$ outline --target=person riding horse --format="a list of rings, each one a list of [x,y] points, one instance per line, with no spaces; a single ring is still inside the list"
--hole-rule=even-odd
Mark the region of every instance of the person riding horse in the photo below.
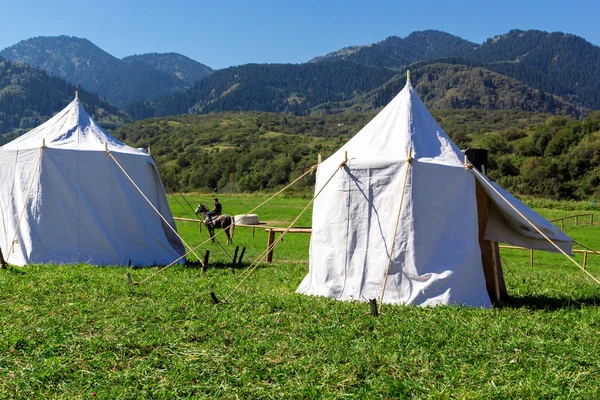
[[[202,214],[204,218],[203,224],[208,228],[211,239],[214,243],[214,230],[219,228],[224,230],[228,240],[228,244],[232,244],[235,225],[235,217],[226,214],[222,214],[222,207],[217,198],[214,198],[214,207],[212,211],[209,211],[205,204],[201,203],[198,206],[195,211],[196,215]]]
[[[218,198],[214,198],[214,206],[213,210],[207,213],[206,215],[212,223],[212,217],[217,217],[222,214],[222,205],[219,203]]]

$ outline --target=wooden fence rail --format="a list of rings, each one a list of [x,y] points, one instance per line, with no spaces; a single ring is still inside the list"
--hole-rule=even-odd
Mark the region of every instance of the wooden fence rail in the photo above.
[[[269,228],[265,229],[268,233],[268,238],[267,249],[268,249],[266,261],[271,263],[273,259],[273,250],[272,245],[274,241],[276,232],[282,233],[287,230],[287,233],[311,233],[313,229],[309,228],[289,228],[291,229],[283,228]]]
[[[519,250],[526,250],[530,251],[530,265],[532,269],[533,267],[534,258],[533,254],[534,250],[527,248],[517,246],[501,245],[499,247],[500,249]],[[573,254],[574,253],[580,253],[584,254],[584,261],[583,265],[584,269],[587,269],[587,262],[588,254],[594,254],[598,255],[598,253],[592,251],[586,250],[576,249],[572,249]]]
[[[564,229],[564,220],[568,219],[575,218],[576,226],[580,225],[579,224],[579,218],[582,217],[589,217],[589,225],[593,225],[594,224],[594,220],[593,219],[594,215],[591,213],[587,213],[583,214],[578,214],[565,217],[556,219],[549,221],[550,222],[559,222],[560,220],[561,225],[561,229],[565,230]]]

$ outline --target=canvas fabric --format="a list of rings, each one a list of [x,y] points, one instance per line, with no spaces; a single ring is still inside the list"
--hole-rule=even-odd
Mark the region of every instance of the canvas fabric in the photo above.
[[[491,301],[487,292],[478,237],[478,215],[475,191],[475,173],[464,165],[464,155],[437,123],[408,82],[405,88],[368,124],[348,142],[318,166],[315,193],[321,192],[314,203],[309,265],[309,271],[297,291],[304,294],[330,297],[341,300],[367,301],[381,296],[390,257],[391,261],[383,303],[429,306],[444,304],[491,307]],[[492,200],[494,212],[488,223],[486,239],[502,242],[519,243],[546,249],[539,240],[540,235],[523,228],[522,219],[497,195],[490,194],[489,187],[487,192]],[[571,240],[536,213],[510,195],[509,200],[570,250]],[[398,229],[396,225],[402,194],[404,192]]]
[[[119,142],[99,127],[76,100],[65,109],[44,124],[25,135],[0,148],[0,247],[11,264],[22,265],[41,263],[55,263],[59,264],[88,263],[102,265],[160,265],[170,263],[184,254],[183,244],[169,226],[176,228],[156,166],[150,155]],[[167,221],[166,224],[146,201],[106,152],[107,145],[111,153]],[[19,218],[23,209],[23,216],[19,225]]]

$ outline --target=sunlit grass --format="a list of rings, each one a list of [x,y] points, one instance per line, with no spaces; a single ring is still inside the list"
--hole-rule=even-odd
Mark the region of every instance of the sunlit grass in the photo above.
[[[211,267],[205,274],[199,269],[174,266],[140,286],[130,286],[124,276],[128,271],[136,282],[154,273],[157,269],[100,268],[86,265],[64,266],[45,265],[0,270],[0,398],[100,398],[448,398],[571,398],[590,399],[599,397],[600,312],[595,304],[600,300],[598,287],[563,256],[535,251],[535,268],[530,268],[528,251],[502,250],[506,280],[511,299],[507,304],[488,310],[448,307],[429,308],[384,306],[381,319],[368,316],[368,305],[296,295],[295,290],[306,273],[309,234],[290,234],[275,250],[275,263],[261,265],[227,304],[213,304],[208,294],[213,290],[221,300],[239,283],[245,266],[265,250],[267,237],[263,227],[255,229],[237,227],[234,244],[247,247],[243,266],[231,267],[229,257],[218,245],[208,244],[200,249],[211,249]],[[290,222],[310,199],[281,197],[256,212],[262,221]],[[244,214],[266,198],[257,196],[219,196],[225,213]],[[569,235],[593,248],[600,249],[600,227],[568,224],[564,228]],[[193,223],[179,223],[181,233],[190,244],[199,244],[208,237]],[[588,256],[589,271],[600,277],[600,256]],[[170,198],[175,216],[192,217],[185,207]],[[188,197],[194,208],[200,201],[211,204],[213,195]],[[539,209],[548,218],[557,218],[573,212]],[[297,225],[310,226],[310,215],[304,216]],[[235,246],[226,246],[224,238],[221,242],[229,254]]]

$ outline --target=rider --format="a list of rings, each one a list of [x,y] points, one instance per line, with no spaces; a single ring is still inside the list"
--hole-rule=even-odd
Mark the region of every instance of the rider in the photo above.
[[[213,210],[207,213],[207,217],[211,220],[212,223],[212,217],[218,217],[222,212],[222,205],[219,203],[218,198],[214,198],[214,206]]]

